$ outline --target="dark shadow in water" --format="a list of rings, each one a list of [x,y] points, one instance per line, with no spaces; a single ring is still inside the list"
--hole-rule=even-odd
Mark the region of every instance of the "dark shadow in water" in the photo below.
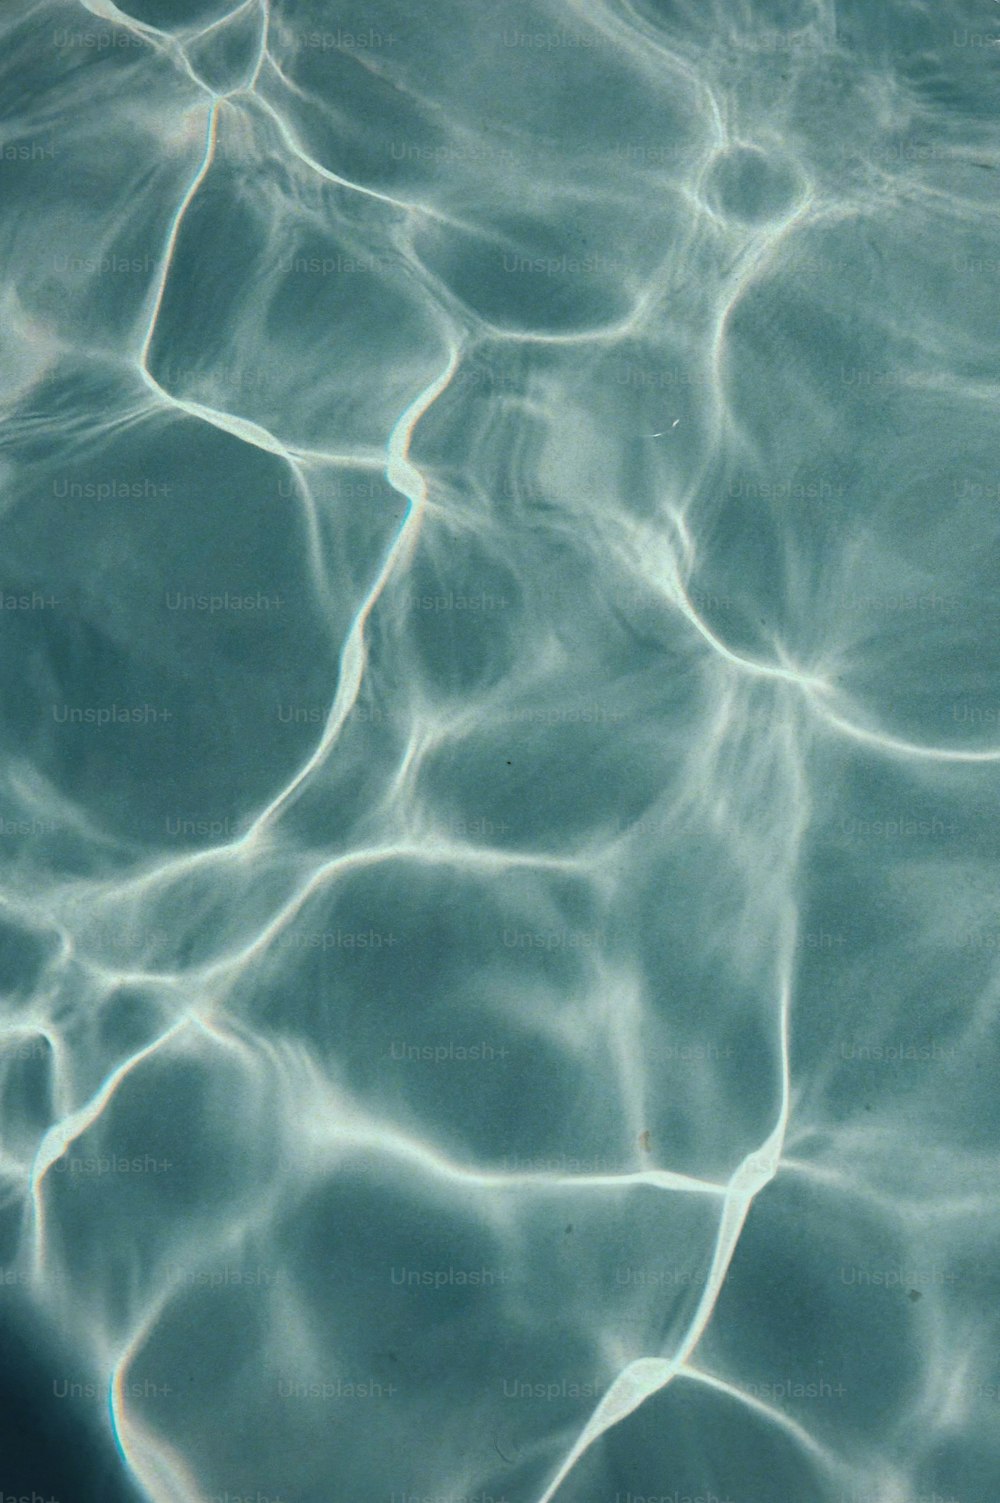
[[[141,1503],[142,1493],[128,1478],[111,1433],[103,1400],[55,1397],[70,1376],[79,1378],[82,1365],[71,1353],[60,1352],[58,1344],[28,1308],[0,1295],[0,1495],[22,1496],[37,1503]]]

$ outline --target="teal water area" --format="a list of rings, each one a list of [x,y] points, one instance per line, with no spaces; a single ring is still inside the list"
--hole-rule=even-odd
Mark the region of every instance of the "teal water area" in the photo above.
[[[566,4],[158,0],[17,3],[0,16],[0,1263],[4,1329],[0,1497],[175,1503],[995,1503],[1000,1490],[996,1143],[1000,721],[998,376],[1000,7],[988,1],[586,0]]]

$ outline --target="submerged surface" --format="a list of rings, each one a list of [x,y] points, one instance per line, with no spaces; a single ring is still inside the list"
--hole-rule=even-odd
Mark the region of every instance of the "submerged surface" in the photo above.
[[[617,0],[590,4],[216,3],[212,0],[7,4],[1,23],[0,626],[0,1334],[4,1338],[0,1494],[236,1503],[595,1503],[994,1503],[1000,1489],[997,1215],[998,386],[1000,7],[982,3]]]

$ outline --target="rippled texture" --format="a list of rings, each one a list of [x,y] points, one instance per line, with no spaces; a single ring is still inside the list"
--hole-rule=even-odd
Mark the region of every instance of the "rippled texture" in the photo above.
[[[1000,8],[986,0],[565,1],[345,0],[137,0],[6,4],[0,23],[2,222],[0,657],[1,1493],[182,1503],[644,1503],[993,1503],[1000,1494],[997,1218],[998,385]]]

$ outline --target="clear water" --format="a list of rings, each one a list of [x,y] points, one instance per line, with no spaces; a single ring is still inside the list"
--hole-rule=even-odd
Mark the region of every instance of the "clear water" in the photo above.
[[[993,1503],[1000,1496],[997,1039],[1000,710],[997,596],[1000,6],[988,0],[871,0],[276,3],[8,1],[0,18],[0,633],[0,1292],[0,1496],[196,1503]]]

